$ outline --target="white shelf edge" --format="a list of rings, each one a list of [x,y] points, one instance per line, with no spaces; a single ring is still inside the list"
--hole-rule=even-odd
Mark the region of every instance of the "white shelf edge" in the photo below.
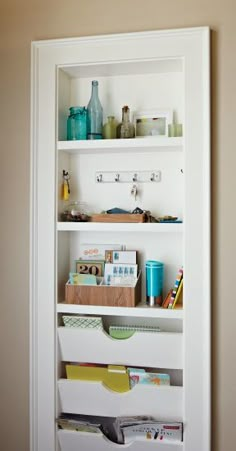
[[[57,146],[58,151],[65,151],[71,153],[97,153],[117,151],[123,152],[121,151],[135,151],[142,150],[140,151],[171,150],[182,150],[183,142],[183,137],[148,137],[146,138],[122,139],[105,139],[93,141],[89,140],[73,141],[58,141]]]
[[[144,317],[159,318],[163,318],[177,320],[175,319],[183,320],[183,309],[164,309],[146,306],[145,304],[140,307],[110,307],[104,306],[82,305],[77,304],[57,303],[57,313],[80,314],[106,315],[121,316]]]
[[[91,222],[57,222],[57,231],[67,231],[96,232],[94,231],[103,232],[140,232],[147,233],[151,232],[156,233],[183,233],[183,223],[145,223],[113,223]]]

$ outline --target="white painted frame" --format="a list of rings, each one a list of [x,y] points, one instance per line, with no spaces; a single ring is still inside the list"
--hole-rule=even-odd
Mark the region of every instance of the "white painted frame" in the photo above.
[[[98,63],[107,60],[112,61],[150,58],[183,57],[185,74],[185,134],[184,139],[185,151],[185,181],[184,266],[189,268],[185,282],[186,306],[184,310],[184,405],[185,438],[183,451],[210,451],[210,413],[211,409],[210,358],[210,112],[209,49],[210,33],[208,27],[158,31],[42,41],[32,43],[31,130],[31,208],[30,307],[30,451],[55,451],[57,445],[55,432],[56,352],[55,328],[56,306],[55,298],[56,288],[55,264],[56,244],[55,178],[56,164],[56,130],[55,126],[56,104],[56,75],[58,67],[64,65],[75,65],[82,61],[85,65],[92,61]]]

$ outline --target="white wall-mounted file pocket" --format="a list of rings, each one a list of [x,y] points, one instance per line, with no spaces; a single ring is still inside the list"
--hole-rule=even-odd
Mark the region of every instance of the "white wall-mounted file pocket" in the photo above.
[[[95,434],[84,432],[79,432],[60,430],[57,435],[60,446],[60,451],[89,451],[93,450],[100,451],[155,451],[183,451],[183,443],[175,444],[177,443],[166,443],[166,442],[162,444],[155,441],[136,441],[126,445],[122,445],[114,443],[109,440],[103,435]]]
[[[102,330],[88,330],[76,328],[58,327],[58,333],[62,360],[69,362],[87,362],[113,364],[147,366],[160,368],[179,369],[183,369],[182,333],[156,332],[157,333],[135,332],[133,336],[127,339],[120,340],[110,337],[107,333]]]
[[[109,416],[114,417],[124,415],[151,415],[161,420],[170,421],[182,421],[183,417],[183,388],[174,386],[161,386],[137,385],[129,391],[122,393],[115,392],[108,389],[98,382],[62,379],[58,381],[59,394],[62,412],[89,415]]]

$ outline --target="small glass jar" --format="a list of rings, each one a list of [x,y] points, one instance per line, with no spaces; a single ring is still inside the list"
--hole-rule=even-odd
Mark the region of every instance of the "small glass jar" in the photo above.
[[[85,107],[70,107],[69,109],[70,113],[67,120],[67,140],[83,140],[87,139],[87,111]]]
[[[116,121],[114,116],[108,116],[107,118],[107,122],[104,124],[103,129],[103,138],[106,139],[115,139],[116,137],[116,135],[117,121]]]
[[[89,217],[88,210],[86,203],[79,201],[74,201],[69,204],[66,208],[62,214],[62,218],[61,216],[62,221],[71,222],[85,222],[89,221]]]

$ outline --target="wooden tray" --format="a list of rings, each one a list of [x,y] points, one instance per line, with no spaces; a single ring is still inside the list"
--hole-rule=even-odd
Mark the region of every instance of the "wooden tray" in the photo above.
[[[92,222],[121,223],[142,223],[147,221],[147,215],[144,213],[140,214],[96,214],[92,215],[90,221]]]

